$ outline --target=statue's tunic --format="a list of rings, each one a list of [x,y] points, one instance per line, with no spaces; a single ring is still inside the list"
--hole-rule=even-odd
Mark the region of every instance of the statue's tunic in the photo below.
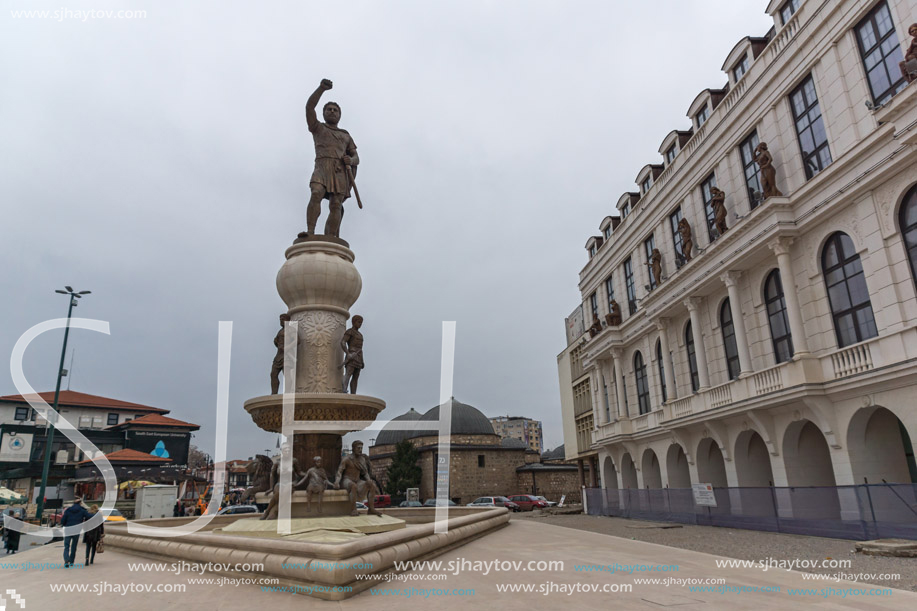
[[[314,141],[316,155],[314,171],[309,184],[319,184],[324,187],[326,200],[331,194],[340,195],[344,200],[350,195],[351,183],[341,159],[346,155],[353,156],[356,152],[356,146],[349,133],[345,130],[319,122],[312,133]],[[352,165],[352,171],[356,173],[356,167]]]
[[[348,347],[346,358],[344,363],[344,367],[353,367],[356,369],[360,369],[364,368],[363,353],[362,349],[364,340],[361,332],[353,328],[349,328],[344,334],[343,341]]]

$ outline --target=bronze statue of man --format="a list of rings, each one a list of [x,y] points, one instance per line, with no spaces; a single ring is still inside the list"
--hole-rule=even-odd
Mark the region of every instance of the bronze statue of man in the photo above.
[[[308,128],[313,136],[316,157],[314,170],[310,180],[311,195],[307,210],[307,235],[314,235],[316,223],[321,212],[321,201],[328,198],[330,209],[324,231],[324,235],[338,237],[343,213],[343,203],[350,195],[357,166],[359,162],[355,143],[348,132],[338,127],[342,111],[336,102],[327,102],[323,108],[324,123],[318,120],[315,109],[323,93],[332,88],[332,82],[324,78],[317,89],[311,94],[306,104],[306,117]]]
[[[602,325],[599,319],[597,314],[593,314],[593,319],[592,324],[589,329],[590,337],[594,337],[599,334],[602,330]]]
[[[906,51],[904,57],[904,61],[900,62],[900,68],[903,76],[909,84],[917,79],[917,69],[914,68],[917,63],[917,23],[912,23],[908,29],[908,33],[912,38],[911,42]]]
[[[759,167],[761,174],[761,184],[764,198],[775,197],[780,197],[784,194],[776,187],[776,170],[773,165],[773,158],[768,149],[768,145],[764,142],[760,142],[754,150],[754,160]]]
[[[686,219],[682,218],[678,224],[678,231],[682,241],[682,249],[684,258],[686,262],[692,260],[693,242],[692,231],[690,225]]]
[[[654,248],[651,254],[650,266],[656,287],[657,286],[661,285],[662,281],[662,264],[661,266],[662,256],[658,248]]]
[[[290,442],[285,442],[281,447],[282,458],[277,460],[272,466],[270,476],[270,488],[273,492],[269,504],[261,518],[263,520],[272,519],[276,519],[278,511],[277,507],[280,497],[280,468],[282,459],[289,458],[292,452],[292,447]],[[293,490],[297,490],[297,482],[300,482],[305,475],[302,471],[297,458],[292,457],[292,472]]]
[[[345,371],[342,386],[342,392],[347,394],[349,385],[351,394],[356,394],[360,372],[364,368],[363,353],[363,334],[359,331],[363,322],[363,317],[359,315],[355,315],[352,319],[352,327],[345,332],[341,342],[341,346],[345,353],[345,360],[343,364]]]
[[[727,220],[727,210],[725,206],[725,192],[715,187],[710,187],[711,199],[711,204],[714,214],[714,222],[717,230],[720,235],[725,234],[728,229]]]
[[[276,355],[273,360],[270,377],[271,381],[271,394],[278,394],[280,385],[280,380],[279,375],[284,366],[285,327],[285,322],[290,321],[290,315],[286,313],[282,313],[279,318],[281,327],[274,339],[274,344],[277,349]]]
[[[622,316],[620,307],[616,300],[610,300],[609,305],[610,312],[606,316],[606,322],[608,326],[619,326],[622,322]]]
[[[352,453],[341,461],[334,484],[335,488],[343,489],[348,491],[353,509],[351,515],[355,516],[360,515],[355,505],[361,498],[366,498],[369,514],[376,515],[383,515],[374,508],[374,499],[376,492],[376,487],[371,475],[371,465],[368,457],[362,454],[363,443],[358,440],[352,443]]]
[[[318,495],[318,506],[317,513],[322,515],[322,504],[324,492],[329,487],[333,488],[333,483],[329,480],[325,471],[322,467],[322,458],[316,455],[313,459],[313,466],[309,469],[301,480],[294,485],[294,490],[306,490],[307,513],[311,513],[311,506],[313,495]]]

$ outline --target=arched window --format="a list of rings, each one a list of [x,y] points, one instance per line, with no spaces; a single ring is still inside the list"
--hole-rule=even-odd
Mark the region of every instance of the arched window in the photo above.
[[[657,340],[656,345],[656,355],[661,391],[662,402],[667,402],[667,392],[664,368],[664,364],[661,344],[661,340]]]
[[[692,391],[697,391],[699,387],[699,377],[696,359],[694,340],[691,321],[685,326],[685,344],[687,353]]]
[[[720,310],[720,324],[723,337],[724,346],[727,365],[727,372],[730,380],[737,379],[741,370],[736,341],[735,333],[729,299],[727,298],[723,303]]]
[[[902,232],[913,277],[917,280],[917,186],[914,186],[905,197],[899,212],[900,227]]]
[[[794,351],[780,274],[778,269],[773,269],[765,281],[765,301],[775,357],[777,364],[788,361],[792,358]]]
[[[639,413],[644,414],[650,412],[649,388],[646,369],[644,361],[639,350],[634,357],[634,368],[636,383],[638,401]]]
[[[861,262],[851,239],[845,233],[837,232],[830,237],[825,246],[822,255],[822,266],[833,317],[838,346],[843,347],[877,336],[877,329]]]

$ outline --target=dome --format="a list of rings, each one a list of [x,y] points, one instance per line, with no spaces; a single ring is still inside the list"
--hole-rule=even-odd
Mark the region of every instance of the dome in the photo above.
[[[374,444],[375,446],[386,445],[392,445],[411,437],[415,436],[415,431],[405,430],[392,430],[387,425],[380,430]],[[421,419],[420,413],[411,408],[408,412],[392,419],[392,422],[397,421],[415,421]]]
[[[496,435],[489,419],[475,407],[461,403],[451,398],[451,435]],[[435,406],[426,412],[419,420],[423,421],[431,421],[438,422],[440,406]],[[425,436],[438,435],[438,429],[423,431],[416,431],[408,438]]]

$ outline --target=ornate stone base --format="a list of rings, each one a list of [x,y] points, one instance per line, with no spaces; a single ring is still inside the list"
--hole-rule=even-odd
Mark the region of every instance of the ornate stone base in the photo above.
[[[483,508],[458,507],[449,509],[448,533],[434,533],[435,508],[427,508],[426,514],[412,511],[406,528],[378,534],[362,535],[335,543],[298,541],[289,537],[279,538],[241,536],[230,533],[202,532],[176,538],[155,538],[129,534],[127,523],[110,523],[106,525],[106,545],[124,552],[165,561],[181,561],[201,563],[217,563],[227,566],[250,563],[262,564],[264,568],[259,573],[226,571],[218,573],[230,577],[269,577],[278,579],[278,586],[296,587],[299,593],[327,600],[340,600],[349,598],[385,580],[388,573],[395,572],[394,562],[432,558],[507,525],[511,514],[504,508],[487,509]],[[195,518],[167,518],[138,521],[149,526],[170,527],[190,522]],[[237,516],[217,516],[209,528],[228,528]],[[386,516],[400,517],[400,509],[385,509]],[[368,579],[356,579],[357,574],[368,575]],[[334,586],[347,586],[350,590],[342,591]]]
[[[383,400],[371,396],[340,393],[297,393],[293,395],[294,409],[294,419],[298,421],[338,421],[341,425],[317,425],[313,433],[333,433],[342,435],[346,433],[364,429],[386,406]],[[283,394],[260,396],[247,400],[244,404],[245,409],[259,428],[271,432],[282,432]]]
[[[374,397],[341,393],[297,393],[291,396],[294,403],[294,419],[298,421],[335,421],[341,424],[317,425],[314,432],[294,434],[293,454],[304,470],[310,468],[314,456],[321,456],[326,472],[332,479],[341,461],[342,437],[345,433],[364,429],[385,407],[385,401]],[[278,433],[282,432],[283,402],[284,395],[278,394],[252,398],[245,402],[244,407],[258,427],[264,430]]]

